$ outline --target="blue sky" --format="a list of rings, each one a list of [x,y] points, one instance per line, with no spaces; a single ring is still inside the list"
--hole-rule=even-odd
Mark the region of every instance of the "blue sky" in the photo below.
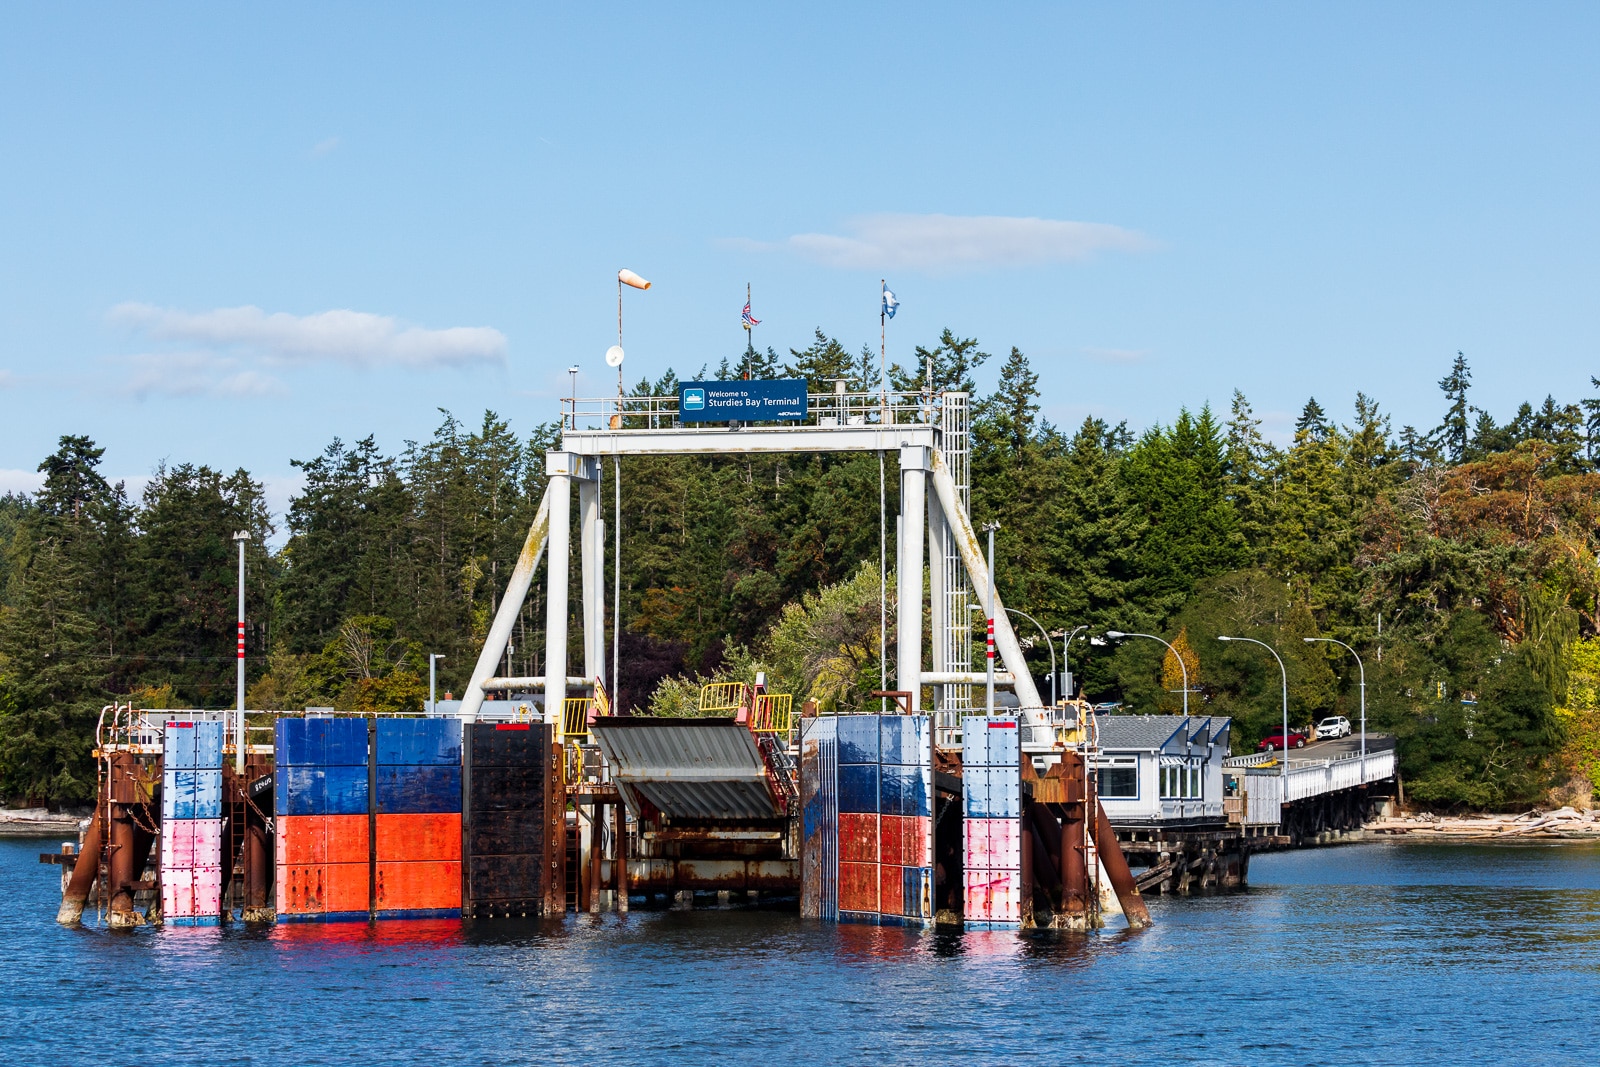
[[[0,488],[24,488],[61,433],[89,433],[108,448],[105,471],[138,482],[162,459],[248,467],[283,500],[294,481],[289,460],[371,432],[387,450],[431,433],[443,407],[472,423],[491,406],[522,432],[554,414],[574,363],[595,392],[611,380],[601,356],[615,338],[615,272],[626,265],[656,283],[627,301],[628,379],[715,363],[743,348],[738,312],[752,284],[760,345],[802,347],[818,325],[854,348],[877,339],[877,279],[887,276],[903,304],[888,333],[892,359],[949,327],[999,353],[1018,345],[1040,371],[1048,417],[1072,425],[1091,413],[1141,427],[1243,389],[1280,439],[1309,395],[1342,417],[1359,388],[1378,398],[1399,424],[1439,421],[1438,381],[1458,348],[1472,361],[1476,402],[1505,419],[1522,399],[1578,399],[1597,374],[1597,175],[1600,171],[1600,8],[1593,5],[849,5],[583,8],[524,5],[79,5],[0,8]]]

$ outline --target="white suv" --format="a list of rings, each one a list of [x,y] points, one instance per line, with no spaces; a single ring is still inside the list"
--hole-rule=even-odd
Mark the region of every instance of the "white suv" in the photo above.
[[[1342,716],[1332,716],[1324,719],[1317,723],[1315,729],[1315,735],[1318,740],[1326,740],[1346,737],[1352,735],[1352,727],[1350,721]]]

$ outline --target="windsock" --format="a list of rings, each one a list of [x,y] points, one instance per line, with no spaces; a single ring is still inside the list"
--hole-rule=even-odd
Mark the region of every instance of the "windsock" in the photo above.
[[[618,272],[618,280],[622,283],[634,288],[642,290],[647,290],[651,287],[651,283],[641,277],[631,270],[623,269]]]

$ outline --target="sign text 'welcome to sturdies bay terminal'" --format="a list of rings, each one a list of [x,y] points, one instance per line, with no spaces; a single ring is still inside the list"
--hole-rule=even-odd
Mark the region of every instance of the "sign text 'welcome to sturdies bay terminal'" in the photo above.
[[[758,421],[804,421],[807,409],[807,384],[804,379],[792,380],[743,380],[679,383],[679,422]]]

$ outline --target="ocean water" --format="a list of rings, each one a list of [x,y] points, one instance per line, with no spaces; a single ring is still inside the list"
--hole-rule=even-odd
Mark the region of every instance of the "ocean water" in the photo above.
[[[1002,932],[936,932],[815,924],[783,910],[648,911],[551,921],[110,930],[57,928],[58,869],[36,863],[56,842],[0,840],[0,1064],[405,1064],[752,1063],[773,1067],[818,1063],[1381,1064],[1580,1064],[1600,1055],[1600,846],[1589,844],[1452,845],[1387,842],[1255,857],[1248,891],[1223,897],[1152,899],[1155,927],[1033,941]]]

